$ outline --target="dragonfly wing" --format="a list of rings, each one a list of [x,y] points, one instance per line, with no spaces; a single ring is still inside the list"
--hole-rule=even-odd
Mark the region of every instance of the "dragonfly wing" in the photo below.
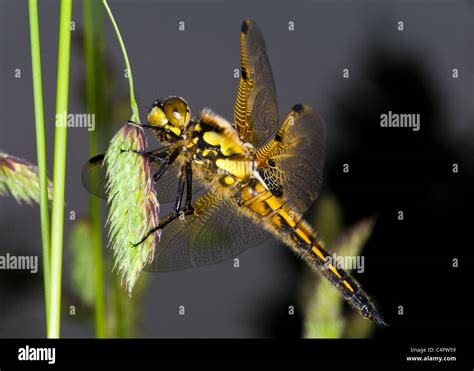
[[[258,27],[253,21],[247,20],[242,25],[240,42],[241,52],[241,72],[234,109],[234,118],[235,126],[239,133],[242,140],[252,143],[256,147],[262,144],[276,131],[279,122],[275,83],[266,50],[265,42],[262,33]]]
[[[271,179],[267,182],[281,185],[284,197],[300,212],[304,213],[318,197],[322,184],[325,153],[325,129],[323,121],[318,113],[306,105],[296,105],[288,114],[274,138],[258,149],[257,157],[263,168],[263,174]]]
[[[218,263],[240,254],[250,247],[258,245],[266,241],[271,235],[250,219],[240,214],[237,204],[232,204],[232,201],[207,192],[195,201],[193,205],[196,213],[175,220],[163,228],[160,240],[157,244],[154,261],[145,269],[149,271],[173,271]]]
[[[103,166],[104,154],[100,154],[90,159],[84,166],[81,174],[82,182],[87,191],[94,195],[106,199],[107,197],[105,190],[106,182],[106,165]],[[180,170],[178,162],[175,162],[158,181],[155,186],[160,203],[166,203],[174,201],[176,199],[178,183],[177,178]],[[151,160],[150,163],[151,175],[157,170],[162,161],[158,160]],[[197,193],[203,189],[203,186],[194,178],[193,185],[193,193]],[[159,155],[169,150],[169,147],[163,147],[148,153],[155,155]]]
[[[107,198],[105,190],[106,182],[106,170],[105,166],[102,166],[105,155],[104,154],[100,154],[89,159],[83,167],[81,174],[81,178],[83,185],[89,193],[102,198]]]

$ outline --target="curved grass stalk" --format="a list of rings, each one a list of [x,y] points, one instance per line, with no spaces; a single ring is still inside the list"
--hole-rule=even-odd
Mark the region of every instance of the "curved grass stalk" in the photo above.
[[[118,39],[121,48],[125,63],[127,71],[129,81],[130,99],[132,114],[131,121],[138,123],[140,122],[138,107],[136,101],[134,92],[134,88],[132,72],[129,61],[127,52],[122,38],[117,24],[111,11],[108,5],[106,0],[103,0],[103,4],[107,12],[112,23]]]
[[[108,177],[107,188],[109,211],[107,222],[109,226],[110,245],[114,252],[115,260],[114,266],[121,274],[130,295],[143,267],[153,259],[157,234],[152,236],[134,249],[130,249],[130,243],[139,241],[146,232],[158,224],[158,202],[155,191],[151,184],[150,170],[148,160],[141,158],[132,153],[122,153],[123,149],[146,150],[146,139],[143,134],[143,130],[135,125],[127,124],[113,137],[106,154],[107,172]],[[129,80],[130,102],[132,112],[131,121],[135,123],[140,123],[139,112],[135,97],[132,71],[126,49],[117,24],[106,0],[102,0],[103,4],[108,14],[113,26],[123,54]],[[127,178],[115,176],[124,173],[130,174]]]

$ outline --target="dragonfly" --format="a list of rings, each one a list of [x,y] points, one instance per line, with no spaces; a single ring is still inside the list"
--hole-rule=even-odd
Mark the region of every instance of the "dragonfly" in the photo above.
[[[150,130],[162,146],[155,150],[136,154],[149,158],[160,203],[173,202],[171,211],[139,241],[133,241],[136,247],[159,230],[161,234],[153,262],[147,267],[148,271],[165,272],[219,263],[238,255],[250,247],[262,244],[272,236],[285,244],[315,270],[319,272],[335,286],[346,300],[365,317],[384,327],[386,323],[357,281],[346,272],[330,263],[330,255],[312,227],[302,216],[317,198],[321,189],[325,154],[325,126],[318,112],[303,104],[295,105],[280,124],[275,84],[262,32],[254,21],[247,20],[242,23],[240,38],[240,76],[234,106],[234,122],[230,122],[209,109],[203,109],[196,118],[192,117],[189,105],[183,98],[174,96],[161,101],[157,99],[149,109],[144,127]],[[104,154],[91,158],[82,169],[82,180],[86,189],[97,196],[105,197]]]

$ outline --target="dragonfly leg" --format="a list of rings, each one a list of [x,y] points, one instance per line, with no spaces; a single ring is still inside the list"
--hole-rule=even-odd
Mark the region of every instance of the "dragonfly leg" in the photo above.
[[[158,226],[153,228],[149,231],[147,233],[138,243],[131,243],[132,247],[136,247],[143,243],[149,236],[156,232],[160,230],[162,230],[170,223],[181,216],[182,214],[187,215],[191,215],[194,211],[194,210],[191,206],[191,209],[183,211],[180,213],[174,213],[174,212],[167,215],[164,220],[161,221]]]
[[[191,192],[192,188],[191,184],[192,180],[191,169],[191,164],[187,163],[181,170],[178,181],[178,190],[173,212],[163,219],[158,226],[152,229],[137,243],[132,243],[132,247],[137,247],[147,239],[152,234],[162,229],[167,225],[182,215],[188,215],[193,214],[194,210],[191,204],[192,193]],[[164,173],[171,163],[168,161],[161,165],[155,174],[154,178],[156,182],[163,173]],[[185,181],[187,184],[186,204],[184,210],[181,210],[181,206],[184,192]],[[159,178],[155,178],[157,174]],[[186,175],[186,181],[184,180]]]
[[[162,162],[157,170],[153,176],[153,177],[155,184],[174,162],[180,153],[180,149],[176,149],[170,154],[168,158],[163,159]]]
[[[159,154],[154,154],[151,152],[142,151],[130,149],[124,150],[122,149],[121,151],[122,153],[127,152],[132,152],[147,158],[150,160],[151,160],[157,161],[155,160],[163,161],[167,156],[168,158],[169,154],[168,152],[164,152]]]
[[[174,207],[174,214],[179,214],[181,207],[184,192],[185,180],[185,169],[186,165],[184,165],[180,172],[178,180],[178,190],[176,199]]]
[[[141,127],[143,128],[154,129],[158,129],[154,126],[148,125],[149,124],[144,124],[137,122],[136,122],[132,120],[128,120],[129,125],[130,123]]]
[[[189,162],[182,167],[178,180],[178,191],[174,207],[174,214],[178,216],[183,213],[187,215],[186,213],[193,212],[194,210],[192,206],[192,170],[191,163]],[[186,202],[183,208],[181,207],[184,193],[184,187],[186,183]]]
[[[150,125],[146,124],[136,124],[143,128],[152,129],[150,130],[155,130],[160,129],[155,126]]]
[[[192,171],[191,162],[187,162],[185,166],[186,184],[186,201],[184,209],[187,210],[191,210],[192,208]]]

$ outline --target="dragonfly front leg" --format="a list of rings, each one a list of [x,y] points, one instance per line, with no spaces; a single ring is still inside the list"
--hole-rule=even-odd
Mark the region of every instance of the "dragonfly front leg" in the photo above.
[[[167,156],[168,158],[169,154],[168,152],[164,152],[159,154],[154,154],[151,152],[142,151],[130,149],[124,150],[122,148],[121,153],[128,152],[132,152],[144,157],[148,158],[149,160],[156,161],[163,161]]]
[[[156,171],[153,176],[155,184],[174,162],[179,155],[181,150],[176,149],[172,152],[165,151],[162,153],[154,154],[156,153],[135,150],[131,149],[127,150],[121,150],[121,152],[132,152],[147,158],[152,161],[156,161],[160,162],[160,165]]]
[[[184,214],[185,215],[189,215],[193,214],[194,211],[191,206],[191,209],[182,211],[181,213],[176,213],[172,212],[160,222],[158,226],[150,230],[139,242],[130,244],[134,247],[136,247],[143,243],[149,236],[156,232],[160,230],[162,230],[170,223]]]
[[[180,149],[175,149],[168,157],[168,158],[163,159],[163,161],[153,176],[153,177],[155,184],[174,162],[180,153]]]
[[[167,225],[179,217],[193,214],[194,210],[192,206],[192,172],[191,163],[189,162],[182,167],[178,180],[178,190],[176,199],[174,207],[172,212],[166,216],[164,220],[162,220],[158,226],[152,229],[137,243],[131,243],[135,248],[145,241],[149,236],[158,231],[163,229]],[[186,202],[183,210],[181,207],[184,191],[185,183],[186,185]],[[160,172],[161,166],[158,170],[157,173]]]
[[[169,214],[162,220],[158,226],[149,230],[147,234],[140,241],[136,243],[132,243],[132,247],[136,247],[143,243],[144,241],[154,233],[161,230],[174,220],[180,216],[181,203],[183,199],[184,189],[184,166],[179,175],[178,184],[178,193],[176,196],[176,200],[174,204],[173,212]]]

